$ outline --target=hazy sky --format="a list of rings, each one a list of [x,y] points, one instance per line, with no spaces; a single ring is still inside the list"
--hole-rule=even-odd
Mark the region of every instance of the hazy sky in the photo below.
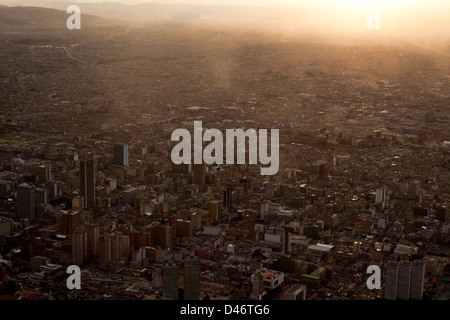
[[[376,3],[384,7],[394,7],[409,6],[421,4],[431,5],[435,3],[448,3],[448,0],[108,0],[72,0],[72,2],[117,2],[129,4],[133,4],[147,2],[172,3],[181,3],[204,4],[222,4],[245,5],[291,5],[308,3],[312,3],[316,4],[321,3],[328,5],[336,5],[346,7],[365,5],[368,5],[372,3]]]
[[[438,5],[443,4],[450,5],[450,0],[36,0],[36,3],[46,1],[53,2],[61,1],[74,3],[91,2],[99,3],[112,2],[131,4],[154,2],[165,4],[177,3],[181,3],[215,5],[219,4],[228,5],[285,5],[322,4],[329,7],[333,6],[337,6],[343,9],[353,9],[368,6],[375,4],[381,9],[391,10],[392,9],[400,9],[403,7],[410,7],[423,5],[429,8]],[[0,3],[13,3],[16,5],[21,3],[21,0],[0,0]],[[27,3],[33,2],[33,0],[23,0]]]

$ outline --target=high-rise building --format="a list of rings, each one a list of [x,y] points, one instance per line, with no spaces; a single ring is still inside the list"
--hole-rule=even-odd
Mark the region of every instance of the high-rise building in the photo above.
[[[251,276],[252,287],[252,291],[251,298],[254,300],[262,300],[262,295],[264,291],[263,277],[261,272],[259,271],[258,271]]]
[[[78,265],[80,265],[84,263],[86,258],[87,258],[87,232],[83,230],[84,231],[77,231],[73,233],[72,238],[72,260],[73,264]]]
[[[375,205],[376,204],[384,203],[386,200],[386,198],[387,190],[384,188],[380,189],[376,189]]]
[[[191,221],[179,219],[177,220],[176,221],[176,226],[175,228],[177,237],[188,237],[192,236],[192,225]]]
[[[291,252],[291,232],[289,232],[288,228],[285,228],[283,235],[284,235],[283,247],[283,251],[284,253],[288,253]]]
[[[206,166],[203,162],[202,164],[193,164],[193,183],[198,185],[201,186],[205,184],[206,176]]]
[[[123,245],[124,245],[123,238],[123,233],[120,231],[116,231],[113,235],[111,241],[112,259],[113,261],[117,261],[121,260],[124,256]]]
[[[99,225],[95,224],[90,224],[86,226],[87,236],[87,248],[88,256],[97,256],[99,255],[100,247],[100,229]]]
[[[167,297],[175,299],[178,299],[179,279],[179,271],[177,266],[175,265],[166,265],[163,269],[163,294],[166,298]]]
[[[129,257],[130,253],[130,237],[128,235],[124,235],[123,238],[123,256],[125,257]]]
[[[107,234],[100,237],[100,243],[99,262],[100,266],[104,267],[109,263],[112,261],[111,239],[110,235]]]
[[[24,218],[33,219],[35,218],[35,190],[34,186],[32,186],[25,184],[20,184],[17,188],[17,218],[20,219]]]
[[[61,230],[62,234],[68,235],[72,235],[80,225],[80,213],[77,211],[73,211],[71,212],[66,212],[62,213],[61,218]]]
[[[231,187],[226,187],[228,188],[224,189],[223,203],[225,209],[230,213],[231,213],[233,208],[232,199],[232,189]]]
[[[172,248],[172,228],[171,226],[163,225],[157,225],[156,228],[156,245],[160,246],[163,248]]]
[[[43,188],[35,188],[35,202],[36,206],[42,203],[48,203],[48,190]]]
[[[393,261],[389,261],[386,267],[386,272],[385,293],[385,299],[388,300],[396,300],[397,296],[398,273],[399,268],[397,263]]]
[[[202,227],[202,219],[201,215],[196,212],[191,215],[191,219],[192,229],[193,231],[197,231],[201,229]]]
[[[414,199],[420,194],[421,186],[421,182],[416,180],[408,183],[408,199]]]
[[[52,179],[51,174],[52,165],[50,164],[45,164],[47,165],[42,165],[38,167],[38,173],[39,183],[44,183],[49,181]]]
[[[114,147],[113,151],[114,155],[113,160],[113,164],[117,166],[128,167],[128,144],[115,144]]]
[[[214,200],[209,202],[209,215],[212,219],[213,217],[213,221],[216,222],[220,219],[219,202],[220,201]]]
[[[95,176],[94,161],[92,158],[87,160],[80,160],[80,188],[81,194],[84,198],[84,208],[95,208]]]
[[[422,261],[416,261],[412,263],[409,261],[402,261],[399,263],[391,261],[387,264],[386,271],[386,276],[385,299],[393,300],[398,299],[407,300],[414,299],[421,300],[423,296],[425,265]]]
[[[409,300],[410,295],[411,275],[411,263],[408,261],[403,261],[399,264],[398,273],[398,279],[397,298],[400,299],[405,300]]]
[[[48,193],[48,198],[49,200],[54,198],[57,197],[58,194],[57,185],[56,183],[49,182],[44,185],[44,189],[46,189]]]
[[[199,300],[200,276],[200,264],[198,259],[186,259],[184,265],[184,300]]]
[[[412,263],[411,274],[411,278],[410,295],[410,299],[422,300],[423,296],[424,283],[425,271],[425,264],[421,261],[416,261]]]

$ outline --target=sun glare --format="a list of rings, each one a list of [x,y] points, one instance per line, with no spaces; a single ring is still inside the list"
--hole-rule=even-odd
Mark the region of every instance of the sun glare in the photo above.
[[[343,9],[354,9],[363,7],[376,6],[382,9],[388,10],[397,9],[423,4],[429,4],[433,2],[438,2],[440,1],[410,0],[317,0],[309,2],[313,3],[321,3],[327,6],[335,6],[339,7]],[[292,3],[300,4],[305,2],[299,1],[292,1]]]

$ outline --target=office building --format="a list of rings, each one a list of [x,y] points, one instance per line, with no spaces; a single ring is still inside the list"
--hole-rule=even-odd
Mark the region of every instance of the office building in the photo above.
[[[37,171],[39,180],[39,183],[45,183],[51,180],[52,180],[51,172],[52,166],[53,165],[48,164],[47,165],[43,165],[39,166]]]
[[[408,300],[409,300],[410,295],[411,275],[411,263],[408,261],[403,261],[399,263],[398,274],[398,282],[397,295],[397,299]]]
[[[172,228],[171,226],[163,225],[157,225],[156,228],[156,245],[160,246],[163,248],[167,248],[171,249],[172,247]]]
[[[72,235],[80,225],[80,213],[77,211],[73,211],[71,212],[63,212],[61,216],[61,233],[65,235]]]
[[[100,239],[99,263],[101,267],[104,267],[112,261],[112,249],[111,251],[112,244],[111,237],[108,235],[102,235]]]
[[[113,261],[117,261],[121,260],[124,256],[124,252],[123,247],[124,244],[123,239],[123,233],[119,231],[115,231],[117,232],[114,232],[111,238],[111,242],[112,258]]]
[[[58,195],[57,184],[55,183],[49,182],[45,184],[43,188],[48,191],[48,200],[50,200],[56,198]]]
[[[72,263],[75,265],[82,265],[87,257],[87,232],[83,230],[84,231],[77,231],[73,233],[72,238]]]
[[[80,188],[81,194],[84,199],[84,203],[83,207],[88,208],[95,208],[95,178],[94,159],[89,159],[87,160],[80,160]]]
[[[44,203],[44,204],[48,203],[48,190],[43,188],[35,188],[35,205],[37,206]]]
[[[117,166],[128,167],[128,144],[115,144],[114,147],[113,151],[114,155],[113,160],[113,164]]]
[[[216,222],[220,219],[219,202],[220,201],[215,200],[209,202],[209,216],[214,220],[212,221]]]
[[[262,273],[259,271],[255,272],[257,273],[252,274],[251,279],[252,284],[252,288],[251,299],[256,300],[262,300],[262,298],[264,291],[264,283]]]
[[[28,218],[29,219],[35,219],[35,190],[34,186],[31,186],[26,184],[22,184],[17,187],[17,218],[20,219]]]
[[[202,219],[201,215],[196,212],[191,215],[191,219],[192,231],[197,231],[201,229],[202,227]]]
[[[397,296],[398,273],[399,268],[397,263],[393,261],[389,261],[386,267],[385,293],[385,296],[384,294],[386,300],[396,300]]]
[[[291,232],[289,232],[288,228],[285,228],[283,235],[284,235],[283,248],[283,252],[286,253],[290,253],[291,251]]]
[[[412,263],[409,261],[402,261],[398,263],[392,261],[387,264],[386,271],[386,276],[385,299],[392,300],[400,299],[403,300],[411,300],[409,299],[421,300],[423,296],[424,285],[425,265],[422,261],[416,261]]]
[[[175,299],[178,299],[179,279],[179,271],[177,266],[175,265],[166,265],[163,269],[163,294],[166,298],[167,297]]]
[[[91,256],[97,256],[99,255],[100,247],[100,229],[99,225],[95,224],[90,224],[86,226],[87,238],[87,247],[88,257]]]
[[[375,205],[376,204],[384,203],[386,200],[386,198],[387,190],[384,188],[380,189],[376,189]]]
[[[233,188],[229,187],[225,189],[224,190],[223,201],[223,205],[227,212],[231,213],[233,208],[232,197],[232,189]]]
[[[198,259],[186,259],[184,265],[184,300],[199,300],[200,275],[200,264]]]
[[[175,224],[176,236],[179,237],[191,237],[192,235],[192,222],[190,221],[179,219],[177,219]]]
[[[131,252],[130,249],[130,237],[128,235],[124,235],[123,238],[123,256],[125,257],[129,257]]]
[[[423,298],[425,270],[425,264],[421,261],[415,261],[412,265],[411,270],[411,274],[410,295],[410,299],[421,300]]]

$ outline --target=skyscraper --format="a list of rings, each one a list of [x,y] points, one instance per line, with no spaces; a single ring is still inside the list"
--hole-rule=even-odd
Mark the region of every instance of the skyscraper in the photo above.
[[[233,205],[232,202],[232,189],[231,187],[227,187],[225,190],[224,188],[223,204],[227,211],[230,213],[232,212]]]
[[[414,299],[421,300],[423,296],[425,265],[422,261],[416,261],[412,263],[409,261],[402,261],[399,263],[391,261],[387,264],[386,271],[386,276],[385,299],[393,300],[398,299],[407,300]]]
[[[26,184],[22,184],[17,187],[17,218],[20,219],[24,218],[33,219],[35,218],[35,190],[34,186],[31,186]]]
[[[284,253],[288,253],[291,252],[291,233],[289,229],[285,227],[284,233],[283,234],[284,238],[283,245],[283,251]]]
[[[251,276],[252,287],[252,291],[251,298],[254,300],[260,300],[262,299],[262,295],[264,291],[263,278],[263,277],[260,271],[258,271]]]
[[[125,257],[129,257],[130,253],[130,237],[128,235],[124,235],[123,238],[123,256]]]
[[[117,166],[128,167],[128,144],[115,144],[114,147],[113,151],[114,155],[113,160],[113,164]]]
[[[113,236],[111,240],[112,259],[113,261],[117,261],[121,260],[124,256],[123,245],[124,247],[123,237],[123,233],[120,231],[116,231]]]
[[[184,300],[199,300],[200,275],[200,264],[198,259],[186,259],[184,265]]]
[[[104,267],[109,263],[112,261],[111,248],[111,237],[106,234],[100,237],[100,243],[99,262],[100,266]]]
[[[213,217],[213,221],[216,222],[220,219],[219,202],[220,201],[214,200],[209,202],[209,215],[212,219]]]
[[[411,274],[411,278],[410,295],[410,299],[422,300],[423,296],[424,283],[425,269],[425,264],[421,261],[416,261],[412,263]]]
[[[386,273],[385,294],[385,299],[390,300],[396,300],[397,296],[398,271],[398,264],[393,261],[389,261],[386,267]]]
[[[80,188],[81,194],[84,198],[84,208],[95,208],[95,176],[94,161],[92,158],[87,160],[80,160]]]
[[[70,212],[64,212],[61,216],[61,232],[66,235],[70,235],[73,234],[80,224],[80,213],[77,211],[74,211]]]
[[[87,248],[88,256],[97,256],[99,255],[100,245],[100,229],[99,225],[95,224],[90,224],[86,226],[87,236]]]
[[[403,261],[399,264],[398,273],[398,281],[397,298],[400,299],[405,300],[409,300],[410,295],[411,275],[411,263],[408,261]]]
[[[84,231],[76,231],[72,236],[72,260],[73,264],[78,265],[80,265],[84,263],[86,258],[87,258],[87,232],[83,230]]]
[[[387,191],[385,188],[380,188],[382,189],[376,189],[375,205],[376,204],[384,203],[386,199],[386,195]]]
[[[178,299],[178,293],[179,275],[179,271],[177,266],[175,265],[168,265],[163,267],[163,294],[165,297],[169,297],[174,299]]]

